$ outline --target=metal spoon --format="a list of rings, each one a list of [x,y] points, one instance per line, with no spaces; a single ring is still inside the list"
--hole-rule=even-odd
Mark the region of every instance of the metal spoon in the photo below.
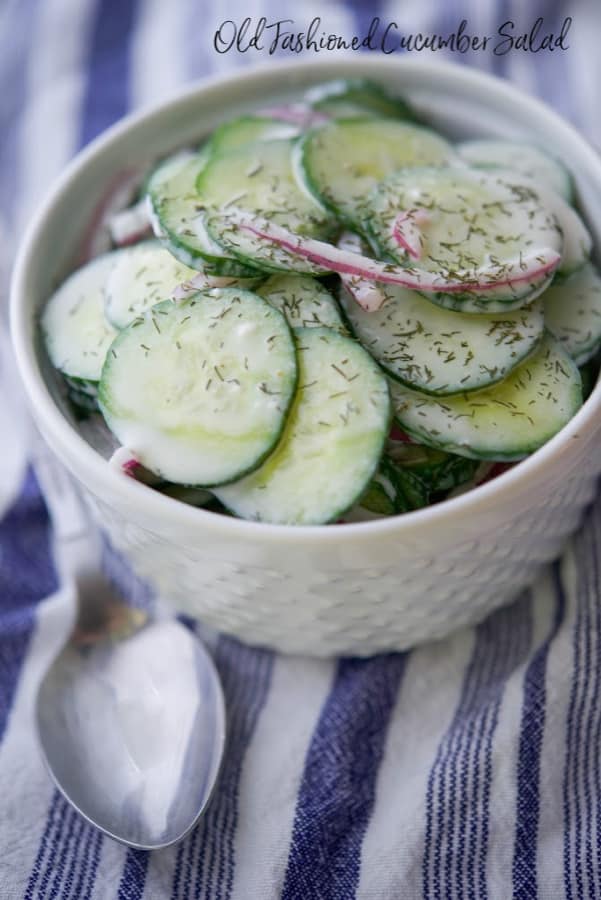
[[[100,570],[100,541],[68,476],[44,450],[37,453],[35,464],[54,526],[56,562],[64,583],[72,584],[76,601],[75,625],[69,639],[46,673],[38,692],[35,714],[40,744],[51,775],[62,794],[87,821],[115,840],[140,849],[157,849],[180,841],[193,827],[208,805],[223,756],[225,736],[224,702],[218,676],[210,658],[197,638],[176,620],[151,617],[147,612],[124,605]]]

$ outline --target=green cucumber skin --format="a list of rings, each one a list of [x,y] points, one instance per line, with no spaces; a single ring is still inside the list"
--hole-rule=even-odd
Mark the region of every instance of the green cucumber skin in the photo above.
[[[490,145],[507,143],[511,149],[516,150],[519,144],[526,152],[534,150],[554,164],[557,172],[561,173],[562,186],[558,193],[569,203],[574,205],[575,195],[574,181],[572,175],[563,162],[550,154],[538,145],[524,141],[503,141],[487,140],[481,141],[477,140],[473,141],[468,140],[460,143],[457,148],[460,157],[465,159],[470,166],[486,170],[493,170],[504,167],[501,162],[475,162],[469,151],[472,149],[473,145],[486,144]],[[530,172],[522,168],[515,167],[516,173],[523,174],[536,180],[536,172]],[[555,190],[556,186],[544,178],[540,180],[551,189]],[[505,163],[506,167],[510,169],[515,168],[510,164]]]
[[[303,171],[305,184],[317,202],[334,214],[338,220],[346,226],[359,233],[364,237],[369,231],[365,224],[349,217],[334,203],[320,192],[318,184],[311,172],[311,168],[308,164],[309,145],[313,134],[320,129],[315,128],[310,130],[299,139],[299,163]],[[354,117],[343,121],[362,122],[371,121],[365,117]]]
[[[427,487],[430,497],[437,494],[450,491],[470,480],[480,464],[480,461],[420,445],[402,443],[400,446],[387,446],[387,456],[397,468],[414,472]],[[418,451],[425,452],[425,459],[419,460],[403,459],[402,455],[403,451],[409,451],[413,448]]]
[[[328,112],[333,108],[335,113],[337,104],[350,104],[356,108],[357,112],[366,116],[385,117],[407,121],[417,124],[421,124],[415,112],[407,101],[403,98],[389,94],[381,85],[366,79],[343,79],[317,86],[308,92],[308,98],[313,108],[319,111]]]
[[[173,482],[183,488],[210,490],[214,488],[224,486],[235,482],[257,470],[269,457],[279,442],[285,429],[293,404],[298,387],[299,373],[298,352],[293,333],[283,315],[276,309],[269,307],[283,322],[289,334],[294,351],[295,371],[287,407],[282,417],[279,429],[275,430],[273,439],[262,455],[251,464],[224,480],[203,484],[184,482]],[[110,350],[106,357],[98,387],[98,408],[110,430],[109,421],[112,414],[110,408],[111,402],[110,391],[107,386],[110,375],[110,367],[114,355]],[[136,327],[135,322],[120,331],[111,348],[116,353],[119,349],[120,343],[124,341],[132,327]],[[162,309],[171,311],[173,307],[172,301],[165,301],[152,308],[149,312],[158,312]],[[197,295],[191,295],[186,302],[193,300],[201,294]]]
[[[463,456],[467,459],[495,462],[518,462],[526,458],[538,450],[559,432],[550,433],[542,443],[538,442],[524,445],[520,450],[513,453],[506,453],[499,451],[485,452],[455,444],[451,441],[447,442],[441,441],[436,442],[428,438],[427,434],[415,430],[405,424],[400,416],[395,413],[395,421],[415,441],[435,449],[440,449],[457,456]],[[578,402],[574,410],[573,416],[582,405],[582,402]]]
[[[294,137],[299,134],[299,129],[281,120],[263,116],[245,115],[232,120],[227,120],[215,129],[205,146],[208,154],[206,158],[235,149],[246,143],[259,143],[265,140],[279,139],[278,138],[261,136],[266,132],[279,126],[283,131],[289,131],[279,137],[286,139]],[[244,140],[236,139],[238,130],[242,130],[246,127],[252,129],[254,125],[256,132],[253,137],[248,137]]]
[[[311,152],[311,142],[323,129],[323,125],[307,131],[305,135],[299,137],[299,162],[303,172],[305,184],[316,200],[326,209],[330,210],[344,225],[366,237],[371,242],[368,218],[369,210],[364,210],[363,215],[358,208],[353,211],[353,216],[346,213],[340,206],[320,190],[319,179],[315,177],[309,157]],[[434,135],[443,143],[445,139],[428,127],[408,121],[361,116],[355,116],[347,118],[334,120],[333,125],[343,126],[356,124],[361,125],[395,124],[410,126],[413,131],[422,132],[424,137],[428,135]],[[451,144],[448,148],[449,155],[448,160],[439,164],[446,167],[453,158]],[[384,177],[390,176],[389,172]]]
[[[510,241],[516,244],[520,236],[524,241],[534,229],[538,229],[541,244],[561,253],[563,239],[554,213],[532,190],[532,182],[510,170],[489,171],[458,166],[437,167],[424,166],[409,170],[400,169],[378,184],[371,192],[366,204],[372,214],[368,224],[372,240],[381,256],[393,260],[396,265],[420,268],[419,260],[414,263],[401,248],[393,247],[394,242],[389,232],[390,224],[399,208],[413,204],[421,205],[423,195],[435,210],[440,209],[451,221],[445,220],[446,235],[456,226],[454,217],[462,217],[465,212],[458,200],[467,202],[460,191],[477,196],[472,209],[474,216],[481,215],[485,224],[478,222],[477,234],[483,234],[490,253],[500,257],[499,268],[518,253],[510,254],[502,247]],[[553,280],[554,272],[544,276],[527,283],[508,285],[501,283],[481,294],[467,293],[420,292],[426,299],[444,309],[468,314],[505,313],[527,306],[547,289]],[[458,244],[443,244],[441,237],[433,238],[428,231],[428,241],[433,240],[438,256],[427,256],[436,266],[423,265],[426,271],[444,273],[461,263],[461,251],[448,252]],[[508,236],[506,227],[508,217],[517,215],[513,207],[524,206],[524,198],[518,195],[518,187],[531,190],[527,200],[531,207],[523,213],[529,218],[522,222],[523,234]],[[452,194],[451,207],[456,200],[458,208],[445,209],[440,198],[434,203],[435,189]],[[485,206],[501,204],[503,227],[492,221]],[[434,220],[434,229],[442,227],[440,221]],[[486,205],[482,202],[488,195],[489,201]],[[496,228],[505,233],[495,234]],[[486,254],[480,264],[485,265]],[[465,269],[473,266],[471,260]],[[473,270],[478,268],[475,260]]]
[[[98,382],[67,375],[60,373],[63,380],[66,386],[67,398],[73,407],[77,418],[86,418],[95,413],[99,413],[98,394]]]
[[[415,473],[397,466],[384,454],[377,470],[365,493],[360,498],[359,505],[368,511],[383,515],[397,515],[416,510],[427,506],[429,502],[429,492],[425,483],[421,477]],[[386,488],[382,483],[381,477],[388,481],[394,493],[394,497],[390,496]],[[386,504],[384,498],[388,501],[388,512],[385,508]]]
[[[219,276],[244,277],[257,277],[257,268],[242,265],[236,260],[223,254],[219,256],[202,250],[196,245],[192,245],[165,223],[164,204],[169,201],[169,196],[162,193],[164,181],[160,177],[161,170],[169,165],[172,158],[169,157],[153,170],[147,181],[146,200],[150,210],[153,229],[155,235],[163,245],[168,250],[182,263],[192,268]],[[211,157],[206,144],[197,155],[196,161],[198,170],[195,180],[196,184]],[[183,158],[181,168],[192,163],[194,157],[188,159]],[[180,169],[170,177],[176,177]],[[199,205],[202,200],[199,194]]]
[[[504,300],[498,297],[493,300],[480,299],[476,296],[467,294],[467,295],[418,292],[428,300],[444,309],[460,313],[477,315],[482,314],[500,314],[520,310],[534,302],[548,289],[552,282],[552,275],[529,292],[512,299]]]
[[[262,148],[263,160],[275,158],[275,173],[284,182],[279,191],[269,191],[269,196],[276,198],[275,208],[262,208],[266,198],[261,197],[261,177],[251,183],[250,179],[258,172],[240,176],[237,182],[245,186],[235,197],[242,200],[241,208],[251,216],[257,214],[266,219],[274,218],[299,235],[327,240],[335,235],[339,226],[326,209],[306,187],[297,170],[298,143],[296,139],[286,139],[246,145],[238,149],[213,157],[199,175],[197,187],[209,206],[206,222],[207,230],[212,239],[240,262],[267,274],[292,273],[320,276],[328,274],[327,270],[304,259],[295,259],[285,255],[283,260],[279,260],[277,247],[268,255],[260,241],[254,246],[243,240],[227,240],[236,233],[228,221],[227,207],[233,203],[233,199],[220,197],[215,185],[219,184],[220,168],[234,168],[237,175],[249,160],[249,148]],[[248,194],[254,195],[253,202],[249,202]],[[285,221],[292,217],[295,224]]]
[[[583,395],[581,375],[576,365],[552,335],[546,332],[546,337],[560,349],[563,354],[563,361],[570,370],[573,380],[571,388],[571,412],[569,418],[560,428],[547,433],[543,437],[531,442],[526,442],[511,452],[507,452],[495,449],[484,450],[436,437],[434,439],[428,431],[421,431],[413,426],[395,409],[393,400],[394,420],[415,442],[426,446],[470,459],[486,461],[511,462],[516,462],[521,460],[538,450],[560,431],[571,418],[576,414],[583,404]],[[466,395],[476,397],[487,390],[481,392],[477,391]],[[444,398],[433,398],[444,402]]]
[[[585,365],[597,352],[601,345],[601,276],[594,266],[588,262],[570,277],[555,280],[543,298],[547,327],[558,339],[579,367]]]
[[[256,293],[276,308],[282,312],[292,329],[303,327],[328,327],[333,328],[348,336],[350,333],[344,322],[340,309],[340,305],[329,289],[320,282],[310,276],[281,273],[277,275],[273,275],[255,289]],[[294,312],[301,313],[304,297],[297,301],[297,305],[290,313],[289,306],[285,299],[280,304],[277,300],[285,297],[287,290],[292,297],[300,292],[305,292],[306,297],[309,291],[314,291],[320,304],[325,303],[327,319],[329,314],[330,322],[304,319],[295,319]]]
[[[325,521],[303,524],[326,524],[335,523],[357,504],[365,492],[367,486],[378,470],[392,421],[393,411],[389,392],[388,390],[386,419],[381,430],[379,443],[374,454],[374,463],[362,482],[357,488],[356,493],[343,504],[335,509]],[[301,341],[306,338],[318,340],[321,332],[323,337],[329,338],[335,336],[347,341],[352,340],[327,328],[298,328],[293,333],[298,348]],[[228,498],[218,495],[220,502],[235,516],[239,517],[230,500],[228,504]],[[378,368],[372,359],[363,348],[358,345],[373,371]],[[303,373],[302,364],[298,366],[299,379]],[[261,522],[260,518],[251,520]]]
[[[544,329],[540,334],[537,340],[530,346],[529,350],[521,355],[515,362],[512,368],[495,377],[489,378],[486,382],[469,388],[459,387],[454,390],[431,389],[421,384],[417,385],[413,382],[403,377],[373,353],[370,348],[363,343],[357,329],[353,325],[352,321],[340,299],[341,290],[338,300],[338,304],[345,325],[350,333],[367,351],[386,374],[394,381],[410,389],[430,396],[443,398],[463,394],[467,392],[485,389],[503,381],[513,370],[536,354],[545,336]],[[428,301],[430,296],[419,293]]]
[[[208,253],[203,253],[199,250],[188,245],[171,229],[160,222],[160,230],[155,230],[156,235],[161,244],[183,264],[209,275],[245,278],[260,278],[262,274],[258,267],[248,264],[241,264],[238,259],[225,256],[215,256]],[[151,201],[157,222],[160,221],[153,199]]]

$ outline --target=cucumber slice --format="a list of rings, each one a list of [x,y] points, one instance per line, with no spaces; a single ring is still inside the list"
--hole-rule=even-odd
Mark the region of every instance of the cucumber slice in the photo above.
[[[213,499],[213,494],[202,488],[191,487],[167,482],[162,482],[155,486],[155,490],[175,500],[197,507],[205,507],[212,503]]]
[[[152,227],[156,236],[175,257],[185,265],[198,270],[205,270],[208,262],[211,266],[212,274],[240,277],[251,277],[257,273],[226,254],[221,247],[208,234],[205,223],[204,202],[198,193],[196,185],[199,174],[207,164],[208,152],[204,149],[198,154],[176,154],[159,166],[149,180],[147,199]]]
[[[452,490],[472,479],[476,471],[481,464],[479,460],[471,459],[421,445],[397,441],[389,441],[386,450],[386,455],[398,468],[410,470],[416,474],[426,486],[428,490],[429,497]]]
[[[296,179],[293,152],[295,142],[281,140],[246,145],[235,151],[211,158],[198,182],[199,191],[210,210],[207,220],[208,232],[230,253],[243,261],[269,271],[292,270],[310,274],[320,274],[323,270],[308,261],[295,258],[249,233],[241,232],[228,215],[228,208],[260,216],[303,236],[327,238],[333,231],[335,224],[331,217]]]
[[[583,267],[589,261],[592,251],[592,237],[579,215],[560,195],[538,182],[528,181],[524,178],[524,183],[540,197],[541,201],[556,218],[562,237],[561,261],[557,271],[558,275],[568,276]]]
[[[120,250],[115,253],[115,264],[108,277],[105,288],[105,313],[108,320],[116,329],[122,329],[132,322],[136,317],[163,300],[168,299],[176,287],[196,275],[196,270],[184,265],[159,243],[154,241],[148,241]]]
[[[317,197],[340,218],[351,225],[360,225],[366,217],[365,201],[368,194],[377,183],[400,168],[429,165],[446,165],[454,159],[454,150],[447,141],[431,130],[411,124],[384,119],[351,119],[338,121],[308,133],[302,142],[302,163],[308,184]]]
[[[418,272],[433,273],[448,281],[487,282],[496,286],[478,293],[429,293],[427,298],[441,306],[467,312],[497,312],[521,307],[530,302],[548,286],[552,277],[551,271],[517,283],[507,283],[506,274],[509,267],[530,256],[546,250],[562,252],[563,239],[556,218],[528,183],[506,171],[492,173],[474,169],[425,167],[399,171],[377,186],[369,197],[370,227],[375,240],[383,253]],[[401,215],[417,233],[401,245],[395,233]]]
[[[64,375],[64,379],[67,389],[67,395],[78,417],[84,418],[98,411],[98,401],[97,382],[92,382],[87,380]]]
[[[207,153],[204,144],[199,150],[195,151],[189,148],[185,148],[174,152],[158,160],[147,172],[144,177],[140,186],[137,199],[140,201],[145,200],[150,189],[153,184],[157,187],[163,182],[177,173],[185,163],[189,162],[195,159],[200,161],[207,158]]]
[[[536,146],[531,144],[511,141],[481,139],[463,142],[456,147],[459,156],[469,164],[478,168],[491,169],[502,168],[514,170],[544,184],[564,198],[569,203],[573,198],[573,188],[571,175],[563,164]]]
[[[281,139],[287,139],[295,137],[300,133],[300,128],[296,125],[270,117],[256,116],[243,116],[225,122],[214,131],[209,140],[207,146],[210,155],[216,155],[236,149],[246,144]]]
[[[494,173],[506,179],[508,183],[512,183],[514,189],[518,195],[530,193],[538,195],[540,201],[556,219],[562,238],[561,261],[556,274],[566,276],[576,271],[586,264],[592,253],[592,237],[582,219],[573,207],[558,193],[550,188],[542,181],[508,170],[497,169]]]
[[[239,482],[217,490],[215,495],[237,515],[247,519],[286,524],[319,524],[334,520],[363,493],[378,464],[389,426],[390,404],[386,379],[366,352],[352,340],[328,329],[308,328],[295,331],[299,356],[299,388],[284,434],[278,446],[261,468]]]
[[[595,355],[601,344],[601,277],[592,264],[588,264],[565,280],[553,284],[545,293],[543,298],[545,320],[548,328],[560,341],[579,367]]]
[[[390,376],[414,389],[432,394],[449,395],[482,388],[502,380],[535,349],[543,337],[544,325],[542,303],[537,302],[524,309],[497,314],[476,316],[449,311],[436,306],[417,292],[387,284],[384,289],[385,301],[379,311],[367,312],[358,305],[344,289],[340,293],[340,302],[353,333]]]
[[[575,414],[582,404],[582,388],[580,374],[575,364],[555,338],[548,333],[536,354],[511,373],[505,381],[484,390],[442,399],[411,391],[396,383],[391,386],[393,405],[397,422],[421,443],[474,459],[488,459],[504,461],[519,460],[540,447],[560,430]]]
[[[384,117],[415,121],[415,114],[405,100],[391,95],[376,83],[363,79],[341,79],[316,86],[305,93],[305,98],[312,107],[334,118],[344,118],[362,116]]]
[[[308,276],[283,274],[271,276],[255,291],[283,314],[291,328],[306,327],[327,327],[336,329],[342,332],[346,330],[336,302],[328,290],[317,280]]]
[[[429,493],[426,485],[416,473],[396,465],[385,455],[381,461],[378,471],[370,483],[367,490],[360,500],[360,505],[371,512],[377,513],[381,515],[392,515],[406,512],[421,508],[427,505],[429,501]]]
[[[106,359],[99,390],[99,404],[108,426],[122,444],[130,449],[142,465],[164,479],[179,484],[209,486],[235,479],[258,466],[279,439],[296,385],[297,370],[295,348],[289,328],[282,315],[253,293],[234,289],[214,289],[177,304],[169,301],[152,308],[120,333]]]
[[[41,318],[41,327],[48,355],[53,365],[65,375],[87,382],[98,382],[106,355],[117,333],[105,317],[104,306],[104,288],[118,256],[114,253],[107,253],[94,259],[70,275],[48,301]]]
[[[581,375],[583,392],[583,400],[586,401],[594,389],[596,385],[599,375],[599,358],[597,357],[591,359],[581,367],[579,369]]]

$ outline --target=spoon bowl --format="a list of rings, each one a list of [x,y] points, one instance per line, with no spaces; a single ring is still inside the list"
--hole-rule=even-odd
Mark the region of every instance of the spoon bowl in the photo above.
[[[77,616],[71,635],[41,681],[34,712],[41,749],[54,782],[65,797],[86,820],[112,838],[130,846],[148,850],[162,848],[180,841],[194,826],[209,804],[218,775],[225,744],[225,711],[221,686],[213,662],[194,633],[174,618],[164,618],[122,602],[100,570],[98,540],[68,478],[46,454],[36,465],[54,525],[57,563],[64,580],[73,587]]]

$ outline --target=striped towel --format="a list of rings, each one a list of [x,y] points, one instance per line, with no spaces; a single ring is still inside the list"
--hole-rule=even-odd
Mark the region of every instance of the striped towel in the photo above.
[[[533,589],[477,627],[409,653],[358,660],[309,661],[247,648],[223,636],[212,645],[226,694],[230,725],[229,744],[219,788],[204,822],[178,847],[152,854],[128,850],[99,835],[75,815],[49,783],[34,742],[32,708],[37,679],[66,635],[67,599],[56,580],[50,555],[48,518],[27,454],[28,428],[19,399],[11,356],[1,339],[0,602],[0,900],[164,900],[272,900],[417,900],[601,898],[601,599],[599,595],[601,504],[591,510],[577,537]],[[464,17],[473,33],[489,34],[508,18],[529,26],[540,13],[551,28],[571,14],[570,52],[461,55],[457,61],[496,71],[549,101],[601,145],[598,92],[601,81],[601,6],[598,1],[516,0],[420,0],[293,3],[283,0],[33,0],[2,0],[0,7],[0,246],[12,249],[42,191],[76,150],[131,108],[159,100],[187,80],[258,61],[258,53],[216,55],[211,38],[221,18],[240,21],[247,15],[295,19],[299,28],[321,14],[326,29],[343,35],[364,34],[373,15],[398,21],[405,32],[453,31]]]

